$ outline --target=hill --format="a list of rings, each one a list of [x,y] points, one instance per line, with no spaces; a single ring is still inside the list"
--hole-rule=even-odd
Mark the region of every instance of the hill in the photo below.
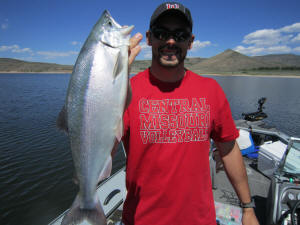
[[[144,70],[148,68],[148,66],[149,68],[151,64],[151,60],[135,60],[131,66],[131,68],[130,73],[134,74]]]
[[[269,54],[271,55],[258,56],[252,57],[254,58],[267,63],[271,62],[286,65],[284,66],[300,67],[300,57],[299,55],[289,54]]]
[[[250,74],[291,75],[300,75],[300,56],[291,54],[270,55],[250,57],[229,49],[211,58],[185,58],[185,67],[201,74],[215,73],[216,74],[239,74],[243,73]],[[4,58],[0,58],[0,72],[37,72],[72,73],[73,65],[63,65],[51,63],[30,62],[14,59]],[[151,64],[151,60],[137,60],[132,64],[130,73],[134,74],[148,68]]]
[[[192,65],[190,69],[203,73],[209,73],[232,72],[236,72],[244,70],[248,70],[256,68],[267,67],[276,67],[278,64],[271,61],[267,62],[264,62],[258,59],[244,55],[235,51],[229,49],[215,56],[208,59]]]
[[[144,70],[151,66],[151,60],[135,60],[131,66],[131,73],[136,73]],[[198,63],[206,60],[206,58],[202,58],[196,57],[194,58],[186,58],[185,61],[185,66],[186,68],[190,68],[194,65]]]
[[[50,72],[67,73],[71,73],[72,71],[73,66],[69,65],[63,65],[51,63],[30,62],[15,59],[5,58],[0,58],[0,72]]]

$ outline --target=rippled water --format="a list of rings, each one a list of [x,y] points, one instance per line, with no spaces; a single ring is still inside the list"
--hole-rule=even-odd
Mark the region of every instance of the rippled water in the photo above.
[[[252,77],[248,76],[230,77],[215,76],[214,78],[221,84],[226,94],[231,106],[234,119],[239,119],[242,113],[247,112],[253,112],[257,110],[257,102],[259,98],[263,97],[267,98],[264,111],[268,114],[268,118],[264,120],[269,124],[276,127],[283,132],[287,133],[288,135],[292,135],[300,137],[300,78],[266,77]]]
[[[56,129],[55,120],[63,104],[70,74],[0,74],[0,214],[0,224],[11,225],[37,225],[46,224],[69,207],[74,198],[77,190],[71,179],[73,171],[71,155],[67,138],[64,134]],[[300,93],[298,89],[300,85],[300,79],[288,78],[235,77],[214,77],[222,86],[228,97],[235,120],[240,118],[241,113],[255,111],[258,98],[263,96],[268,98],[265,110],[269,116],[266,121],[276,126],[283,131],[291,135],[300,136],[300,123],[299,119],[300,111]],[[124,165],[124,158],[119,151],[114,160],[114,171]]]
[[[68,82],[70,75],[60,74],[0,74],[0,81],[0,191],[0,224],[29,225],[42,224],[46,224],[70,206],[76,192],[76,188],[71,180],[73,173],[73,166],[67,138],[65,134],[57,130],[55,123],[58,114],[64,102]],[[114,163],[114,170],[121,166],[124,160],[119,152]]]

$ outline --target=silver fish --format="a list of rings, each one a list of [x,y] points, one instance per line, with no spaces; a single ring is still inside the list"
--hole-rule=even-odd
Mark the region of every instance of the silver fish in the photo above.
[[[126,27],[120,26],[111,16],[108,11],[105,10],[100,18],[93,28],[82,48],[79,54],[70,79],[65,105],[59,115],[57,122],[58,127],[65,130],[68,133],[76,175],[78,180],[79,191],[70,209],[62,221],[62,225],[73,224],[93,224],[101,225],[106,224],[106,219],[100,203],[96,195],[96,191],[99,175],[103,171],[106,163],[108,161],[116,140],[120,141],[122,136],[123,126],[122,116],[125,108],[128,86],[128,53],[130,34],[134,26]]]

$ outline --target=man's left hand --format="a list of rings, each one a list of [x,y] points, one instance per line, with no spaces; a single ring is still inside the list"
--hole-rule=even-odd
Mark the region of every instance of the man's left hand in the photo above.
[[[135,58],[139,53],[141,50],[141,46],[139,44],[143,37],[144,36],[140,33],[135,34],[132,38],[131,36],[130,42],[129,51],[129,57],[128,62],[129,60],[129,67],[132,64]]]

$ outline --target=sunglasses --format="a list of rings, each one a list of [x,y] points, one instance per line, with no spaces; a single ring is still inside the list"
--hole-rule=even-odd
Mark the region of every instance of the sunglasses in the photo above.
[[[163,28],[159,28],[153,27],[155,28],[151,28],[150,31],[154,36],[156,38],[162,41],[166,41],[170,39],[171,36],[176,42],[183,42],[190,38],[191,34],[190,32],[185,31],[181,30],[173,31],[169,31]]]

